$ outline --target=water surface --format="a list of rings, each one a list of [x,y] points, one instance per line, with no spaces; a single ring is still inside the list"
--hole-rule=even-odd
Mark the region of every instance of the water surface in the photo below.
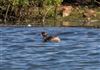
[[[100,70],[100,29],[84,28],[80,28],[62,27],[38,27],[40,28],[34,27],[0,27],[0,70]],[[41,39],[40,33],[41,31],[45,31],[49,33],[51,35],[56,35],[60,37],[62,41],[60,43],[46,42],[42,42],[42,37]]]

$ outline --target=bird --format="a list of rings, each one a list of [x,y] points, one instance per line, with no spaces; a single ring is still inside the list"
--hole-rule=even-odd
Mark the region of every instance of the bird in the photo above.
[[[53,42],[60,42],[62,40],[57,36],[49,36],[47,32],[41,32],[42,38],[43,36],[43,41],[46,42],[50,42],[48,41]]]

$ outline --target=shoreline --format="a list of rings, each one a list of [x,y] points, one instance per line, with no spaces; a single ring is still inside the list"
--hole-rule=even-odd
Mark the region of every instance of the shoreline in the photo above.
[[[29,28],[34,27],[76,27],[89,28],[100,28],[100,26],[91,26],[85,25],[81,25],[77,26],[79,25],[73,26],[74,25],[70,26],[72,25],[66,26],[35,26],[31,25],[33,26],[23,25],[1,25],[0,23],[0,27],[24,27],[28,28],[29,26]]]
[[[89,23],[84,23],[84,20],[79,20],[75,19],[77,20],[73,19],[74,20],[65,19],[61,20],[57,19],[58,20],[47,19],[44,23],[39,21],[40,22],[36,21],[31,22],[27,22],[23,23],[25,22],[14,23],[11,21],[6,23],[0,22],[0,27],[80,27],[93,28],[100,28],[100,20],[91,20],[91,22]]]

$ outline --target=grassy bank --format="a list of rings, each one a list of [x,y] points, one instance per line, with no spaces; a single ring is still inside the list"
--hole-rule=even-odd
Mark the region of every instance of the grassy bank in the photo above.
[[[6,16],[5,13],[4,14],[0,14],[2,15],[0,16],[5,15],[3,18],[0,18],[0,26],[9,26],[13,25],[16,26],[14,25],[21,26],[27,26],[29,24],[33,26],[70,26],[75,27],[73,26],[78,27],[100,27],[100,7],[98,7],[92,8],[96,10],[96,14],[97,16],[92,18],[92,20],[90,24],[86,24],[86,22],[84,25],[84,18],[82,16],[82,12],[84,11],[85,7],[80,6],[76,6],[80,8],[78,10],[74,8],[72,12],[69,16],[65,17],[61,17],[63,16],[59,15],[59,11],[57,11],[55,5],[51,5],[47,6],[41,7],[30,6],[26,6],[28,7],[24,6],[20,7],[21,6],[17,7],[15,6],[8,8],[12,10],[8,10],[8,14]],[[1,12],[1,13],[6,12],[7,14],[6,10],[8,7],[4,9],[5,10]],[[5,19],[6,17],[6,21],[5,23]]]

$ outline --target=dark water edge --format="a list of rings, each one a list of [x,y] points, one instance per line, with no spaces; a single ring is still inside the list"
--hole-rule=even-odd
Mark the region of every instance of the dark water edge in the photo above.
[[[98,20],[91,20],[91,22],[89,23],[84,23],[84,20],[77,20],[79,19],[75,20],[56,20],[52,19],[54,20],[50,19],[48,20],[47,20],[44,22],[40,21],[36,20],[38,21],[26,22],[22,22],[16,23],[18,22],[11,22],[13,21],[9,22],[5,22],[7,23],[1,22],[0,23],[0,27],[8,27],[6,26],[13,27],[81,27],[94,28],[100,28],[100,21]]]
[[[34,25],[30,26],[26,25],[6,25],[0,24],[0,27],[74,27],[81,28],[79,27],[86,28],[100,28],[100,26],[79,26],[81,25],[77,26],[46,26],[38,25],[40,26]]]

